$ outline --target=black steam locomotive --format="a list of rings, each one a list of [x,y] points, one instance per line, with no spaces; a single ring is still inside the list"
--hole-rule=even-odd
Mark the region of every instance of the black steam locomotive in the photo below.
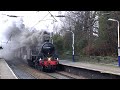
[[[29,66],[33,66],[39,70],[43,71],[44,70],[53,70],[53,71],[57,69],[58,67],[58,65],[59,63],[57,54],[55,52],[55,48],[53,44],[49,42],[45,42],[42,46],[40,51],[39,48],[40,47],[33,47],[30,51],[30,55],[29,59],[27,59],[28,64]]]
[[[21,58],[25,60],[26,60],[29,66],[34,67],[39,70],[43,71],[46,70],[50,70],[55,71],[58,67],[59,63],[58,56],[56,53],[55,46],[50,42],[48,41],[50,41],[49,38],[45,38],[48,36],[44,36],[46,37],[42,37],[44,38],[43,43],[42,45],[32,46],[25,46],[18,49],[20,50],[16,50],[14,53],[16,58],[17,57]],[[48,33],[44,32],[45,35],[48,35]]]

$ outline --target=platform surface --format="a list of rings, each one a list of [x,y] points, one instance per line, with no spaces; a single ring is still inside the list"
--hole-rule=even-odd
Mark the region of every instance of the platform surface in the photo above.
[[[8,65],[4,59],[0,59],[0,79],[18,79],[12,70]]]
[[[60,64],[73,67],[81,68],[95,71],[98,71],[102,73],[111,73],[109,74],[119,75],[120,77],[120,67],[118,66],[107,65],[99,64],[86,63],[82,62],[74,62],[67,60],[60,60],[60,62],[59,60]]]

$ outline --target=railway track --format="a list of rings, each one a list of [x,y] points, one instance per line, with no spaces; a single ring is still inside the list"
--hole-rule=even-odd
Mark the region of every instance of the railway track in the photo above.
[[[37,70],[28,66],[24,66],[24,65],[20,66],[19,68],[21,68],[26,71],[26,72],[29,73],[31,76],[35,77],[36,79],[78,79],[78,77],[76,75],[72,75],[72,74],[67,73],[63,71],[62,72],[52,72],[50,73],[50,72],[44,72]],[[77,77],[77,78],[76,77]],[[80,77],[79,78],[80,78]]]
[[[34,68],[28,66],[24,61],[20,60],[15,60],[11,61],[7,61],[8,65],[12,68],[13,71],[19,79],[55,79],[51,77],[50,76],[43,73],[39,71]]]
[[[84,78],[70,73],[68,73],[64,71],[58,71],[50,73],[44,72],[42,72],[54,78],[55,79],[84,79]]]
[[[27,65],[27,63],[21,60],[14,60],[12,61],[8,61],[9,66],[11,67],[18,78],[19,79],[71,79],[72,77],[65,75],[61,73],[61,74],[57,72],[55,72],[49,73],[40,71],[34,68]]]
[[[54,79],[54,78],[48,75],[47,75],[44,73],[38,70],[36,70],[36,69],[25,65],[22,65],[18,67],[21,68],[23,70],[25,70],[25,72],[29,73],[29,74],[37,79]]]
[[[55,79],[74,79],[74,78],[63,74],[56,72],[52,72],[54,73],[45,73],[48,75],[54,78]]]
[[[15,60],[7,61],[9,65],[13,70],[18,78],[19,79],[80,79],[84,77],[80,77],[76,75],[68,73],[68,72],[61,71],[51,72],[52,73],[48,72],[50,73],[46,72],[43,72],[36,69],[32,67],[28,66],[27,62],[26,62],[22,60],[17,59]]]

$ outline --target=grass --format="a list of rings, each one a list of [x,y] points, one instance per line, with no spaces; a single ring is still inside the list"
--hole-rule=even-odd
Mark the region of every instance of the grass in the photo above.
[[[118,58],[117,57],[109,56],[75,56],[75,61],[78,62],[92,63],[97,64],[108,65],[112,65],[113,66],[118,65]],[[63,57],[60,59],[68,60],[72,61],[72,55],[67,55],[65,56],[65,55],[60,57]]]

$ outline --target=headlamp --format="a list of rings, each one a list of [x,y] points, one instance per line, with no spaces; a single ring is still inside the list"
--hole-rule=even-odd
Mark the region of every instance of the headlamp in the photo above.
[[[40,57],[39,61],[43,60],[41,59]]]
[[[52,58],[48,58],[48,61],[52,60],[50,59]]]

